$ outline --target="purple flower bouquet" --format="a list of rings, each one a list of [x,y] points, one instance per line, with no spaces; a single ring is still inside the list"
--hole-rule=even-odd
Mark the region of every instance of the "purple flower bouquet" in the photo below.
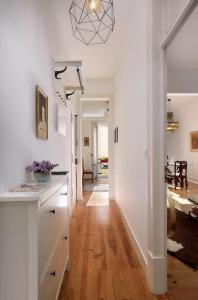
[[[50,171],[55,167],[59,165],[57,164],[53,164],[49,161],[44,161],[44,160],[41,162],[35,161],[30,165],[26,167],[26,170],[30,172],[37,173],[35,172],[46,174],[46,175],[50,174]]]
[[[46,181],[48,180],[50,175],[50,171],[55,167],[59,165],[57,164],[52,164],[51,162],[42,160],[44,161],[41,162],[35,161],[30,165],[25,168],[27,172],[33,172],[38,182],[39,181]]]

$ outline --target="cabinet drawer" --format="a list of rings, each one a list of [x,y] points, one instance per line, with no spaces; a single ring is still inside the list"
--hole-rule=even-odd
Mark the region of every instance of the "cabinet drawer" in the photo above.
[[[57,296],[58,290],[60,286],[64,273],[67,259],[68,255],[68,241],[65,237],[67,232],[66,228],[66,224],[65,227],[60,237],[55,251],[47,270],[40,283],[39,290],[39,300],[55,300]]]
[[[39,272],[39,279],[44,269],[57,242],[59,238],[64,226],[68,220],[68,210],[67,189],[66,185],[60,189],[45,202],[41,205],[40,209],[39,220]]]

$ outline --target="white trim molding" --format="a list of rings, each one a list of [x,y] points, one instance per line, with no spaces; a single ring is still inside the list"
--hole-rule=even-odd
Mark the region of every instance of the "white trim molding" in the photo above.
[[[188,2],[187,3],[178,17],[175,22],[170,29],[162,42],[161,47],[163,48],[167,48],[171,43],[174,39],[185,23],[198,4],[198,1],[196,0],[188,0]]]
[[[164,275],[167,271],[166,258],[165,256],[157,256],[153,255],[149,250],[148,255],[148,257],[146,258],[133,231],[127,218],[125,214],[122,209],[116,201],[115,201],[119,209],[121,217],[125,227],[129,239],[135,252],[142,267],[147,281],[152,292],[153,292],[157,295],[161,295],[166,288],[164,284]]]
[[[163,5],[165,1],[153,0],[148,0],[148,26],[149,30],[148,41],[149,52],[148,67],[148,124],[149,164],[149,220],[148,229],[149,233],[148,258],[148,280],[151,291],[155,294],[164,294],[167,290],[167,247],[166,243],[167,237],[167,210],[166,206],[167,188],[164,182],[164,171],[166,148],[166,110],[167,88],[167,55],[166,50],[181,29],[192,12],[198,4],[198,0],[189,0],[164,39],[163,40],[164,33],[163,14],[165,13]]]
[[[167,97],[198,97],[198,93],[167,93]]]
[[[193,183],[198,184],[198,178],[188,176],[188,182],[189,182]]]
[[[165,75],[166,73],[165,50],[160,47],[162,38],[164,34],[164,24],[163,20],[164,6],[164,0],[149,0],[147,5],[148,13],[148,26],[149,30],[148,39],[148,119],[148,173],[149,195],[148,229],[148,269],[147,276],[150,289],[155,294],[164,294],[167,290],[166,256],[166,233],[167,235],[165,208],[166,202],[164,201],[166,189],[164,182],[165,148],[165,126],[166,82]]]
[[[148,274],[147,274],[149,285],[151,289],[156,295],[160,295],[165,288],[166,288],[164,285],[164,274],[168,273],[167,272],[167,268],[166,257],[162,256],[154,256],[149,250],[148,255],[148,265],[150,266],[148,269]]]

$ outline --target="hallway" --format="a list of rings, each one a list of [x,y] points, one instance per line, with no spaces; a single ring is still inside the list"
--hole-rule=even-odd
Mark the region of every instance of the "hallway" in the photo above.
[[[198,20],[198,0],[68,0],[50,1],[30,0],[0,0],[1,78],[0,98],[1,102],[0,153],[0,300],[179,300],[195,300],[198,292],[198,272],[167,255],[167,201],[164,171],[166,162],[174,167],[176,161],[187,161],[188,170],[184,177],[198,184],[198,124],[197,120],[198,102],[198,40],[197,36]],[[187,230],[185,214],[180,227],[188,245],[172,254],[186,258],[185,251],[198,260],[198,230]],[[169,173],[170,180],[179,178],[177,172]],[[169,147],[165,132],[170,129]],[[174,100],[170,107],[168,99]],[[198,188],[195,193],[198,198]]]
[[[94,300],[98,299],[103,300],[133,300],[156,300],[164,300],[171,299],[164,296],[155,297],[151,294],[144,279],[144,275],[139,262],[129,240],[120,215],[119,210],[114,201],[110,201],[109,206],[101,207],[85,206],[92,194],[91,192],[85,192],[84,196],[84,201],[79,201],[74,210],[70,226],[70,274],[67,272],[64,279],[62,289],[60,295],[59,300]]]

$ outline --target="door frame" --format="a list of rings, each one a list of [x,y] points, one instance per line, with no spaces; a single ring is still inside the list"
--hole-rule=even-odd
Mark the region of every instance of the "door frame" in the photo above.
[[[77,172],[76,155],[76,138],[77,140],[76,131],[76,127],[77,125],[76,120],[77,122],[76,116],[72,111],[70,115],[71,121],[70,119],[71,123],[71,203],[72,201],[71,210],[72,210],[76,203],[77,197]]]
[[[94,175],[94,179],[98,180],[98,168],[97,164],[98,160],[98,125],[97,121],[93,121],[92,126],[92,139],[93,143],[92,146],[92,162]]]
[[[149,222],[148,226],[149,230],[148,251],[148,265],[147,276],[151,290],[155,294],[164,294],[167,290],[167,248],[166,244],[167,236],[167,209],[166,205],[167,187],[164,181],[164,171],[166,148],[166,120],[167,78],[167,49],[184,25],[198,4],[198,0],[189,0],[184,7],[177,19],[163,39],[160,41],[163,32],[163,25],[161,21],[161,17],[165,13],[164,1],[155,0],[151,0],[150,7],[147,7],[150,18],[148,20],[151,31],[149,34],[149,60],[148,73],[149,77],[148,88],[149,99],[148,112],[148,126],[149,130],[148,139],[148,151],[149,157],[148,161],[149,195]],[[156,53],[156,38],[158,39],[160,47]],[[162,29],[159,34],[160,26]],[[162,15],[158,14],[160,10]]]

